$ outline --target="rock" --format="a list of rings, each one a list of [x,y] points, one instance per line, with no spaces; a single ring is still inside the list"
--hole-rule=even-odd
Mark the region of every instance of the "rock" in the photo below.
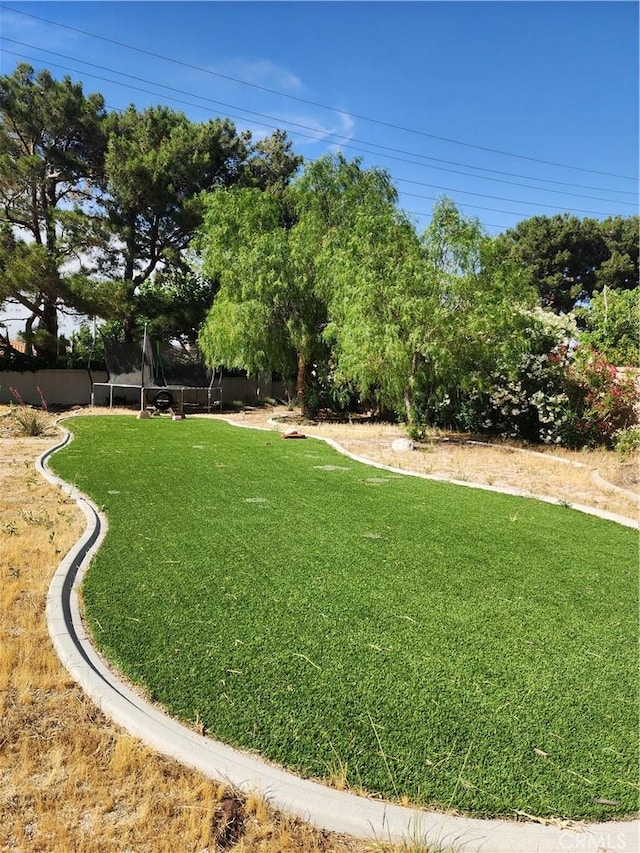
[[[411,451],[415,450],[415,445],[410,439],[406,438],[400,438],[393,441],[390,448],[394,451],[404,452],[405,451]]]
[[[243,833],[245,818],[243,804],[239,798],[228,793],[222,799],[215,811],[212,823],[212,834],[217,842],[216,846],[218,850],[226,850],[235,845]]]

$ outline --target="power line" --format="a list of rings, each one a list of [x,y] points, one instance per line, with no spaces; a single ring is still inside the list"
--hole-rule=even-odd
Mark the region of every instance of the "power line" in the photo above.
[[[466,190],[454,189],[432,185],[422,184],[425,186],[430,186],[435,189],[441,189],[447,192],[453,192],[465,194],[493,200],[537,207],[545,207],[557,210],[567,211],[567,207],[547,204],[543,202],[535,202],[484,194]],[[571,208],[571,212],[595,215],[600,216],[609,216],[600,211],[587,210],[575,208]],[[416,198],[425,198],[425,196],[404,191],[405,196]]]
[[[486,193],[480,193],[439,185],[410,181],[419,185],[441,190],[448,193],[460,193],[473,195],[488,199],[549,208],[560,211],[567,211],[605,217],[612,216],[608,212],[570,208],[566,206],[524,201],[497,196]],[[50,62],[49,64],[74,73],[83,73],[87,76],[110,83],[156,96],[163,96],[162,93],[155,92],[150,90],[88,72],[82,72],[59,63]],[[341,143],[342,147],[357,151],[384,157],[408,163],[414,162],[392,155],[381,155],[376,152],[367,151],[349,143]],[[168,99],[200,109],[207,110],[206,106],[187,101],[173,96],[163,95]],[[316,141],[320,141],[328,136],[334,136],[345,139],[337,134],[327,132],[318,137],[296,131],[299,135]],[[5,51],[5,53],[39,62],[41,60],[11,51]],[[418,194],[405,193],[403,194],[417,198],[431,199],[431,197]],[[258,124],[271,129],[278,129],[277,127],[258,120]],[[226,117],[247,120],[243,117],[234,115],[229,113]],[[518,214],[512,211],[496,211],[518,216],[523,214]],[[284,124],[296,124],[285,119]],[[630,204],[626,202],[611,202],[619,204]],[[496,210],[492,208],[479,208],[487,210]],[[414,163],[414,165],[424,166],[424,164]]]
[[[292,100],[336,113],[343,111],[327,105],[227,75],[190,63],[81,29],[6,6],[1,4],[2,9],[56,26],[130,50],[222,79]],[[637,181],[634,177],[576,166],[513,153],[422,131],[356,113],[350,113],[354,118],[385,127],[453,144],[536,163],[627,180]]]
[[[468,195],[472,195],[497,201],[507,201],[516,204],[523,204],[538,207],[546,207],[554,210],[567,211],[574,213],[580,213],[606,217],[612,214],[601,211],[587,210],[579,208],[569,208],[565,205],[555,205],[542,202],[534,202],[517,199],[507,198],[486,193],[478,193],[467,190],[463,190],[425,182],[399,178],[397,182],[409,183],[441,190],[447,193],[460,193]],[[160,93],[114,80],[95,74],[88,73],[87,76],[120,86],[126,86],[132,89],[154,95],[162,95]],[[317,141],[324,139],[328,136],[332,136],[343,140],[348,138],[335,133],[327,132],[323,133],[320,137],[302,133],[298,131],[298,135]],[[478,205],[467,205],[482,210],[487,210],[499,213],[509,214],[513,216],[524,216],[525,214],[488,207],[481,207]],[[201,104],[197,104],[170,96],[164,96],[174,101],[201,109],[208,109]],[[377,154],[377,152],[372,152],[347,143],[342,142],[342,147],[370,154]],[[378,155],[376,156],[385,156],[389,158],[420,166],[424,166],[424,164],[417,163],[392,155]],[[407,196],[429,200],[433,200],[433,196],[427,196],[416,193],[403,192]],[[82,73],[73,68],[55,63],[49,63],[66,71],[71,71],[75,73]],[[122,73],[123,76],[128,77],[155,85],[152,81],[146,81],[142,78],[116,71],[115,73]],[[299,125],[295,122],[284,121],[285,124],[292,124],[298,127],[304,127],[308,130],[312,129],[305,125]],[[610,202],[614,204],[631,204],[628,202],[617,202],[610,199],[597,199]],[[261,121],[257,123],[274,130],[274,126]],[[17,56],[24,56],[21,54],[17,54],[13,51],[4,51],[7,53]],[[229,113],[227,117],[238,118],[243,118]],[[163,86],[159,84],[163,88],[179,91],[167,86]],[[39,61],[32,57],[22,57],[35,61]],[[197,95],[194,97],[202,97],[203,100],[213,100]],[[557,190],[544,190],[547,192],[560,192]],[[242,112],[251,112],[251,111],[240,108]],[[539,189],[535,187],[526,187],[529,189]],[[254,115],[264,115],[260,113],[254,113]],[[93,63],[85,63],[83,64],[93,65]],[[94,66],[100,68],[104,68],[104,66]],[[567,193],[570,195],[578,195],[573,193]],[[483,177],[471,175],[470,177]],[[590,196],[584,196],[587,198],[593,198]],[[52,51],[45,51],[51,54]]]
[[[417,163],[396,156],[398,154],[405,154],[438,163],[445,163],[512,177],[524,177],[528,180],[582,188],[582,185],[524,176],[445,160],[372,142],[342,135],[335,132],[327,132],[327,134],[345,142],[354,142],[360,145],[368,145],[386,151],[395,151],[394,159],[418,165],[425,165],[430,168],[477,179],[542,191],[582,198],[635,207],[634,203],[550,188],[538,187],[513,181],[474,174],[444,167]],[[106,66],[101,65],[4,36],[2,40],[94,68],[116,74],[129,79],[148,84],[189,97],[194,97],[212,104],[230,109],[237,109],[252,116],[256,116],[278,122],[282,120],[277,117],[252,110],[248,110],[235,104],[231,104],[171,86],[159,83]],[[637,195],[629,191],[601,188],[583,187],[589,189],[601,189],[602,191],[628,195]],[[288,125],[306,130],[314,130],[310,126],[290,120],[285,120]],[[416,180],[411,183],[420,184]]]
[[[638,205],[632,202],[610,199],[571,192],[564,190],[559,190],[547,188],[542,188],[516,182],[484,178],[492,181],[542,192],[561,194],[567,196],[607,202],[612,204],[629,206],[634,208]],[[433,185],[414,180],[406,179],[396,178],[397,182],[410,183],[416,185],[429,187]],[[482,178],[485,176],[477,176],[461,172],[454,173],[474,178]],[[444,170],[448,172],[453,170]]]
[[[404,213],[422,217],[429,219],[432,219],[433,215],[431,212],[427,213],[405,209]],[[493,223],[479,222],[483,228],[494,228],[499,229],[503,231],[508,229],[508,226],[502,225],[498,225]]]
[[[181,94],[196,98],[226,108],[237,109],[250,115],[277,121],[284,121],[277,117],[247,109],[178,88],[159,83],[106,66],[96,64],[71,56],[53,51],[7,37],[0,37],[4,40],[105,71]],[[347,142],[352,141],[362,145],[368,145],[388,151],[394,151],[434,162],[450,164],[513,177],[523,177],[529,180],[540,181],[559,185],[598,190],[634,196],[638,194],[628,191],[595,187],[521,175],[444,160],[415,152],[407,151],[336,133],[327,131],[326,134]],[[440,167],[428,166],[435,169],[469,177],[549,192],[561,193],[577,197],[604,201],[614,204],[623,204],[635,207],[634,203],[575,193],[564,190],[547,189],[505,180]],[[310,126],[287,119],[285,123],[307,130],[315,130]],[[397,158],[402,161],[418,165],[422,164]]]

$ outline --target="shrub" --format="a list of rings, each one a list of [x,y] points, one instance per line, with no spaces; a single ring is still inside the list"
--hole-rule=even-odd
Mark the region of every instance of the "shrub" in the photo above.
[[[602,446],[613,447],[620,432],[634,425],[640,397],[634,375],[621,372],[600,353],[586,344],[576,347],[566,317],[564,330],[557,317],[555,326],[544,316],[538,323],[532,318],[529,346],[516,365],[504,365],[491,375],[482,392],[473,390],[446,398],[435,415],[434,422],[473,432],[488,432],[503,438],[562,445],[572,448]]]
[[[601,354],[591,347],[580,347],[574,363],[570,366],[567,386],[570,399],[570,411],[562,432],[562,443],[570,447],[605,445],[611,447],[616,443],[616,435],[621,431],[633,426],[635,421],[635,409],[639,401],[638,389],[633,375],[624,375]]]
[[[640,426],[636,426],[620,430],[615,434],[615,449],[620,459],[624,461],[640,450]]]
[[[41,401],[42,411],[34,410],[24,402],[18,389],[10,386],[10,391],[15,401],[11,406],[11,416],[16,425],[17,431],[20,435],[31,437],[43,436],[47,433],[49,426],[49,422],[46,415],[47,409],[47,404],[40,388],[37,388]]]
[[[560,443],[570,409],[570,399],[566,389],[573,342],[577,336],[577,329],[572,317],[559,318],[541,310],[529,311],[529,322],[526,336],[527,347],[516,361],[504,361],[481,385],[482,391],[474,389],[458,395],[455,400],[448,398],[439,413],[453,425],[472,432],[488,432],[506,439],[519,439],[533,442]]]
[[[18,406],[13,409],[12,415],[18,427],[18,431],[22,435],[30,437],[37,437],[45,435],[48,431],[49,423],[45,415],[41,412],[26,406]]]

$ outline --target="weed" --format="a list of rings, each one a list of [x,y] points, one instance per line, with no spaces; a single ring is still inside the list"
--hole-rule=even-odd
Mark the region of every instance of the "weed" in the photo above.
[[[21,434],[28,437],[40,437],[47,434],[49,429],[49,422],[45,415],[38,411],[23,405],[14,408],[13,414],[13,418],[17,425],[18,431]]]
[[[27,525],[34,526],[40,526],[48,528],[52,526],[53,522],[48,513],[45,509],[35,511],[33,510],[21,510],[20,515]]]
[[[421,838],[419,831],[415,830],[411,837],[397,844],[392,842],[378,841],[374,841],[369,849],[368,853],[436,853],[436,848]],[[439,849],[438,849],[439,853],[445,853]]]
[[[334,757],[331,761],[326,763],[326,779],[329,785],[339,790],[349,790],[350,787],[348,779],[348,764],[341,757],[335,748],[331,740],[328,741]]]
[[[414,441],[422,441],[425,437],[425,426],[422,424],[413,423],[405,425],[405,430],[408,438]]]

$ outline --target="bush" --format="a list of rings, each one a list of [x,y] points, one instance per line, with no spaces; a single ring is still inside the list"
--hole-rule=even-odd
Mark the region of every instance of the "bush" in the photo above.
[[[528,348],[515,363],[504,362],[481,384],[482,390],[475,389],[447,397],[437,416],[438,423],[443,417],[453,426],[472,432],[487,432],[505,439],[517,439],[531,442],[560,443],[571,408],[571,402],[567,389],[572,342],[578,334],[572,318],[559,318],[542,311],[531,312],[527,336]]]
[[[615,434],[615,449],[621,461],[624,461],[640,450],[640,426],[636,426],[620,430]]]
[[[13,409],[12,416],[17,424],[19,434],[30,437],[37,437],[45,435],[48,431],[49,425],[48,419],[42,412],[30,408],[26,406],[20,406]]]
[[[614,447],[621,432],[634,425],[639,398],[635,377],[621,372],[594,348],[582,344],[574,351],[570,336],[559,337],[563,331],[559,325],[554,329],[545,319],[537,326],[532,323],[529,349],[515,366],[505,365],[490,376],[482,391],[474,390],[447,396],[432,416],[432,422],[472,432],[487,432],[502,438],[561,445],[572,448],[601,446]]]
[[[618,433],[634,425],[635,419],[635,409],[638,404],[639,396],[634,376],[621,374],[606,358],[593,348],[581,346],[574,363],[570,366],[567,385],[570,399],[570,410],[562,432],[562,443],[570,447],[594,446],[601,445],[613,447]]]
[[[47,404],[39,387],[37,389],[41,399],[42,411],[38,411],[25,404],[19,391],[15,388],[10,386],[10,392],[15,401],[10,404],[11,408],[10,415],[16,427],[16,432],[20,435],[31,437],[43,436],[47,433],[49,426],[49,421],[46,414],[47,410]]]

